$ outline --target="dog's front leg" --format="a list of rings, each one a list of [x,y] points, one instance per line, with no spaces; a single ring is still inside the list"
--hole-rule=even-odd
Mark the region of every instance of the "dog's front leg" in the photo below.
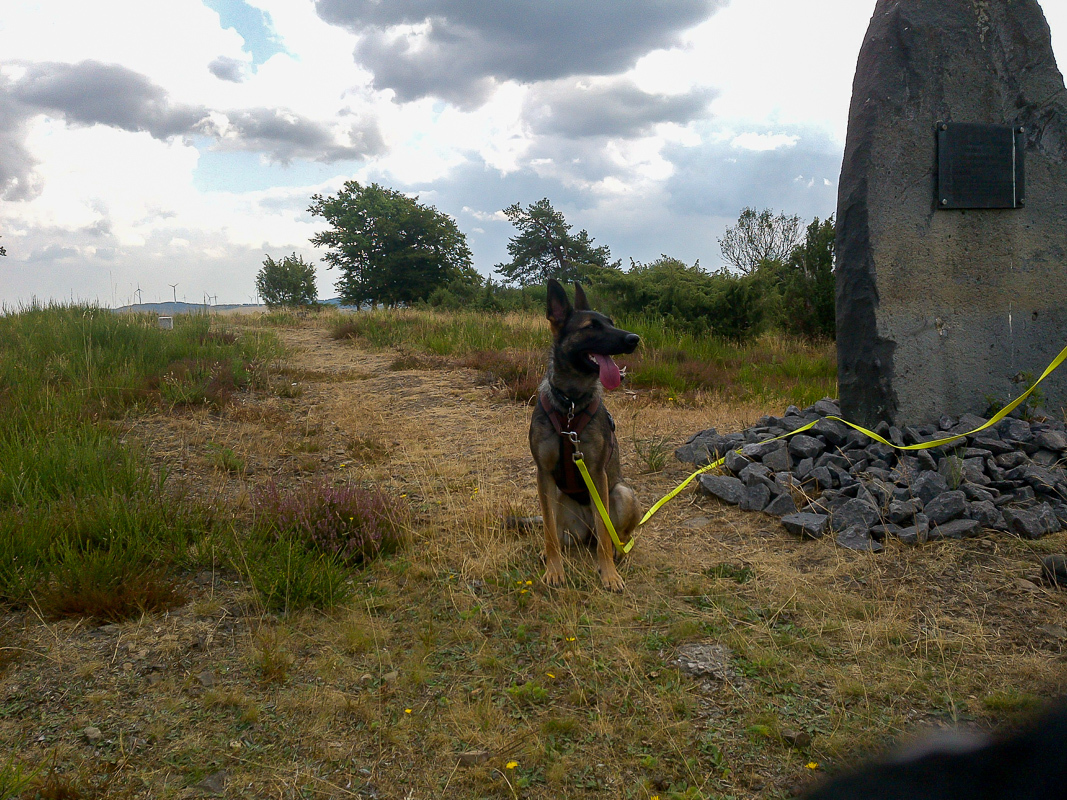
[[[552,475],[539,468],[537,478],[538,492],[544,527],[545,548],[544,552],[546,568],[544,579],[545,583],[553,587],[561,587],[564,583],[564,573],[562,561],[558,523],[559,519],[559,512],[557,498],[558,491],[555,485]]]
[[[597,552],[598,566],[603,585],[607,589],[614,592],[622,592],[624,588],[624,582],[617,570],[614,560],[614,544],[602,518],[594,505],[593,512],[595,520],[597,536]],[[600,497],[607,502],[609,498],[607,475],[605,471],[597,471],[592,476]]]

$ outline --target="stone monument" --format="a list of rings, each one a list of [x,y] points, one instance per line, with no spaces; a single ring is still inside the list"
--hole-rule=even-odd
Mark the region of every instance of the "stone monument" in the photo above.
[[[862,423],[920,424],[937,421],[942,414],[983,413],[993,401],[1003,403],[1022,392],[1029,372],[1036,377],[1067,343],[1067,92],[1052,51],[1050,30],[1037,0],[879,0],[858,59],[840,184],[837,218],[837,329],[841,407],[846,418]],[[1067,403],[1066,365],[1043,383],[1044,407],[1059,417]]]

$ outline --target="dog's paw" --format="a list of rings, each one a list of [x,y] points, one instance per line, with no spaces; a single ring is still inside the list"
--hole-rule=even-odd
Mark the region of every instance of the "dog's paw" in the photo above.
[[[621,576],[618,572],[613,569],[608,571],[601,570],[601,578],[604,588],[615,593],[622,593],[624,590],[624,582]]]
[[[564,585],[564,573],[562,564],[558,563],[556,564],[549,564],[543,577],[543,581],[550,587],[559,588]]]

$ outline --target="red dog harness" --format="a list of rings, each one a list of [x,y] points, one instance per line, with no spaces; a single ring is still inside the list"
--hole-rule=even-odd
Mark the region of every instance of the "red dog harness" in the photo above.
[[[548,394],[544,393],[540,395],[540,402],[560,440],[560,452],[558,462],[552,474],[560,491],[570,497],[581,505],[589,505],[591,500],[589,492],[574,461],[575,446],[569,434],[579,436],[600,408],[600,397],[594,398],[592,403],[576,415],[565,416],[553,407]],[[614,421],[609,414],[612,432],[608,457],[615,448],[616,442]]]

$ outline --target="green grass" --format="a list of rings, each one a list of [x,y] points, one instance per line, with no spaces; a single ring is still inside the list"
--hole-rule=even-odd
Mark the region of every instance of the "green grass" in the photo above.
[[[547,323],[538,326],[536,316],[520,314],[498,315],[474,312],[441,312],[426,310],[382,310],[375,312],[355,314],[333,324],[332,334],[335,339],[350,337],[359,338],[376,347],[394,347],[442,356],[465,356],[480,351],[540,348],[547,347]]]
[[[765,333],[748,344],[736,344],[711,335],[699,335],[678,331],[655,317],[619,317],[615,323],[642,336],[642,343],[636,354],[617,357],[618,364],[628,366],[631,385],[676,397],[697,392],[714,391],[734,400],[806,406],[822,398],[837,396],[836,349],[832,342],[813,342],[777,333]],[[332,322],[333,338],[357,338],[375,347],[446,357],[462,365],[478,367],[503,384],[502,394],[512,399],[526,400],[542,374],[544,355],[550,344],[548,324],[536,314],[515,313],[500,315],[469,312],[443,312],[424,310],[379,311],[354,315]],[[404,363],[417,367],[417,360],[408,355]],[[530,363],[541,364],[531,378]]]
[[[695,391],[719,391],[736,400],[754,400],[770,403],[786,402],[806,406],[826,396],[836,397],[836,349],[832,342],[814,342],[778,333],[765,333],[749,343],[738,344],[709,335],[697,335],[673,330],[655,318],[618,319],[617,324],[640,335],[643,343],[635,355],[618,358],[619,363],[629,365],[633,386],[665,390],[676,396]]]
[[[0,603],[19,605],[34,601],[47,613],[115,619],[172,604],[181,598],[169,568],[182,562],[190,546],[213,527],[209,513],[179,499],[163,497],[164,476],[153,474],[144,455],[119,440],[113,422],[148,409],[224,405],[233,391],[265,381],[265,363],[278,352],[274,337],[268,333],[243,337],[214,329],[208,317],[182,316],[172,331],[161,331],[153,315],[117,315],[108,310],[88,306],[34,305],[0,317]]]

